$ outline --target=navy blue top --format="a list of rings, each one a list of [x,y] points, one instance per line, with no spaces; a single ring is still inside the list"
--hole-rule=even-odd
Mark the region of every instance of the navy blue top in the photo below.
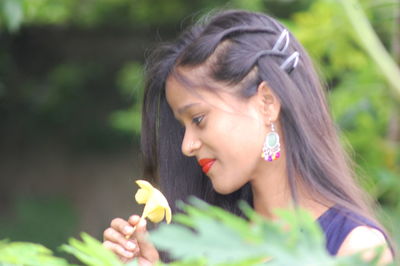
[[[317,219],[325,235],[326,241],[326,246],[327,250],[331,255],[335,256],[344,240],[351,231],[358,226],[368,226],[378,230],[386,236],[382,230],[370,220],[353,212],[341,207],[335,205],[329,209],[324,213]]]

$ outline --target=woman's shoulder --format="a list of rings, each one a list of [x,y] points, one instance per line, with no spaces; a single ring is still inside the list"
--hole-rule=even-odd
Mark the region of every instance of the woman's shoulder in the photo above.
[[[392,255],[385,235],[382,229],[369,219],[361,215],[342,207],[335,205],[330,208],[318,218],[318,220],[325,235],[326,241],[326,248],[331,255],[347,255],[384,245],[386,246],[384,255],[385,261],[391,261]],[[363,255],[367,259],[373,256],[373,251],[368,251]]]
[[[363,258],[367,260],[372,259],[375,255],[375,248],[381,246],[385,247],[380,261],[382,263],[388,263],[393,260],[391,252],[385,237],[383,233],[379,230],[375,228],[368,226],[364,225],[360,225],[351,230],[341,245],[337,253],[338,256],[343,256],[353,254],[358,252],[362,252]]]

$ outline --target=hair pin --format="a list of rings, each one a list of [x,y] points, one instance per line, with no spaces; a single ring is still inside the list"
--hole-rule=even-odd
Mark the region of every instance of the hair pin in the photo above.
[[[289,45],[290,40],[289,39],[289,32],[285,29],[284,29],[278,39],[274,45],[272,49],[272,51],[278,51],[283,53],[288,47]],[[283,48],[282,46],[282,42],[285,41],[284,46],[283,44]]]
[[[280,68],[286,70],[287,72],[291,72],[293,69],[297,67],[299,60],[299,52],[296,51],[290,55],[280,66]],[[288,66],[292,63],[293,63],[291,67],[289,69]]]

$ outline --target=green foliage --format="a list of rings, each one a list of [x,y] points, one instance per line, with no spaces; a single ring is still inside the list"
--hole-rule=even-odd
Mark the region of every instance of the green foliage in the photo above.
[[[193,197],[190,201],[193,205],[181,204],[181,208],[186,212],[173,217],[177,224],[163,225],[150,233],[151,239],[160,250],[166,250],[177,260],[171,264],[157,263],[161,265],[188,266],[223,265],[249,266],[254,265],[314,265],[339,266],[354,265],[363,266],[376,265],[379,257],[379,249],[376,258],[369,262],[361,261],[359,254],[345,257],[330,257],[325,249],[323,235],[320,229],[309,213],[302,210],[293,211],[281,210],[276,212],[277,220],[273,221],[266,220],[244,203],[241,207],[249,220],[245,220],[219,208],[207,204]],[[11,242],[4,240],[0,242],[0,262],[7,265],[51,265],[58,266],[71,265],[64,260],[53,256],[51,251],[44,247],[33,243]],[[83,265],[96,266],[122,266],[116,255],[107,249],[97,240],[82,232],[82,241],[71,238],[68,244],[62,246],[61,250],[75,256]],[[137,265],[137,261],[135,260],[127,265],[132,266]]]
[[[79,1],[53,0],[3,0],[0,4],[0,23],[5,25],[5,28],[12,32],[17,32],[24,22],[35,22],[39,24],[43,23],[50,24],[59,24],[67,21],[73,14],[73,8]]]
[[[101,25],[106,25],[122,27],[134,27],[138,26],[145,27],[151,25],[161,25],[178,23],[180,18],[197,11],[196,7],[205,6],[196,0],[192,4],[182,0],[169,1],[159,0],[145,1],[147,0],[100,0],[92,1],[70,0],[3,0],[4,4],[0,4],[0,17],[5,17],[1,20],[9,31],[14,32],[18,30],[23,24],[38,25],[75,25],[86,28],[92,28]],[[208,6],[215,6],[225,1],[209,1]]]
[[[292,29],[295,35],[306,48],[314,60],[322,70],[324,77],[329,79],[338,77],[346,73],[349,69],[357,71],[362,70],[368,66],[368,60],[365,54],[358,46],[354,45],[353,40],[353,35],[351,29],[346,24],[346,19],[340,7],[335,1],[325,0],[319,0],[313,2],[309,9],[304,11],[298,12],[293,15],[293,24]]]
[[[100,0],[92,1],[70,0],[3,0],[4,4],[0,6],[0,17],[5,17],[1,20],[9,31],[16,32],[23,24],[36,25],[72,25],[87,28],[93,28],[102,25],[107,25],[115,27],[143,27],[165,25],[175,25],[181,23],[181,19],[191,19],[187,14],[194,14],[205,13],[213,9],[228,8],[239,8],[257,11],[266,10],[271,13],[279,16],[290,14],[301,9],[305,9],[313,0],[304,0],[300,1],[288,0],[284,1],[266,0],[268,1],[256,0],[249,1],[241,0],[234,0],[230,1],[222,0],[194,0],[189,2],[182,0],[165,1],[163,0],[153,0],[149,1],[145,0]]]
[[[74,232],[77,221],[77,215],[71,205],[66,199],[59,197],[17,197],[12,207],[13,211],[12,213],[3,212],[0,218],[0,236],[18,241],[22,241],[28,239],[33,242],[38,242],[52,249],[54,249],[62,243]]]
[[[387,80],[374,60],[361,46],[362,41],[360,36],[355,35],[347,16],[337,1],[327,0],[318,0],[313,3],[309,10],[296,13],[293,17],[293,29],[296,35],[309,52],[331,86],[329,93],[329,101],[335,121],[339,125],[344,146],[349,147],[349,151],[353,156],[359,168],[357,169],[362,184],[372,196],[380,201],[391,216],[382,215],[383,222],[393,231],[391,224],[396,222],[400,213],[400,203],[398,199],[400,184],[400,142],[389,138],[392,122],[396,125],[400,123],[394,114],[399,112],[398,106],[399,102],[393,97]],[[382,24],[397,23],[393,18],[387,18],[387,13],[393,6],[384,7],[380,1],[363,0],[357,11],[364,12],[366,16],[373,18],[374,27],[381,28]],[[388,35],[387,31],[383,31],[384,35],[380,36],[383,43],[390,44],[390,39],[395,37]]]
[[[123,132],[128,133],[134,133],[139,135],[141,130],[141,114],[143,91],[144,82],[143,79],[144,74],[143,71],[143,66],[138,62],[132,62],[124,65],[120,71],[117,79],[117,83],[121,94],[124,99],[129,100],[129,102],[133,102],[132,106],[127,109],[119,110],[113,112],[110,116],[110,120],[112,127]]]
[[[389,87],[392,96],[396,98],[398,103],[400,100],[400,69],[393,58],[385,48],[369,22],[358,0],[347,0],[345,1],[341,0],[340,2],[347,15],[348,20],[352,27],[353,32],[357,36],[356,40],[359,44],[369,56],[379,69]]]
[[[176,259],[183,262],[182,264],[176,262],[172,265],[185,265],[189,262],[193,265],[309,265],[375,265],[377,262],[363,262],[357,254],[347,257],[336,258],[328,255],[324,245],[324,240],[321,230],[310,215],[302,210],[293,211],[283,210],[276,211],[277,221],[267,221],[244,203],[240,206],[250,221],[233,215],[217,207],[209,205],[192,197],[190,201],[193,206],[181,204],[181,208],[186,212],[173,217],[177,224],[163,225],[151,234],[151,239],[159,249],[167,251]]]
[[[14,265],[47,266],[72,266],[74,265],[61,258],[55,257],[50,250],[41,245],[27,242],[10,242],[7,240],[0,240],[0,264],[9,266]],[[136,260],[128,264],[124,264],[118,259],[116,255],[107,249],[97,240],[85,233],[81,233],[82,241],[72,238],[69,240],[69,244],[65,244],[60,247],[61,250],[74,256],[84,265],[93,266],[124,266],[122,265],[134,266],[138,265]]]
[[[264,1],[258,0],[249,1],[243,0],[233,0],[232,3],[236,8],[243,9],[251,10],[256,11],[262,10],[264,6]]]
[[[128,134],[134,133],[137,135],[141,134],[140,133],[141,127],[141,113],[136,106],[123,110],[119,110],[115,111],[110,115],[110,119],[112,127],[120,131],[124,132]]]
[[[61,250],[62,250],[73,255],[83,263],[89,266],[93,266],[122,265],[116,255],[110,251],[105,249],[99,241],[93,238],[89,235],[85,233],[81,233],[82,241],[72,238],[69,241],[69,245],[65,245],[61,246]]]
[[[14,32],[19,29],[20,26],[23,20],[23,13],[22,0],[3,0],[0,4],[0,15],[2,14],[4,16],[0,16],[0,22],[1,24],[5,24],[6,28],[10,31]]]
[[[41,92],[39,95],[37,90],[31,90],[27,92],[34,93],[37,95],[26,95],[31,99],[36,99],[36,105],[38,109],[38,112],[45,115],[56,123],[63,123],[76,115],[69,112],[74,110],[69,106],[73,105],[77,106],[81,98],[80,95],[85,91],[85,80],[88,79],[85,67],[74,64],[62,64],[53,68],[53,70],[49,73],[45,82],[37,86],[44,86],[40,88]],[[93,69],[91,73],[94,73]]]
[[[41,245],[32,243],[22,242],[10,242],[6,240],[2,240],[0,243],[0,264],[5,266],[12,265],[39,265],[46,266],[55,265],[60,266],[69,265],[65,259],[54,257],[52,251]]]

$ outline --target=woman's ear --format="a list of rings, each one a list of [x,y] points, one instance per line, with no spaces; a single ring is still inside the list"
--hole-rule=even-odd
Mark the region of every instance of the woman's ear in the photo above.
[[[259,100],[262,113],[267,125],[269,125],[270,121],[273,122],[277,121],[280,111],[280,107],[281,107],[279,99],[268,85],[266,81],[262,81],[259,85],[257,89],[257,97]]]

